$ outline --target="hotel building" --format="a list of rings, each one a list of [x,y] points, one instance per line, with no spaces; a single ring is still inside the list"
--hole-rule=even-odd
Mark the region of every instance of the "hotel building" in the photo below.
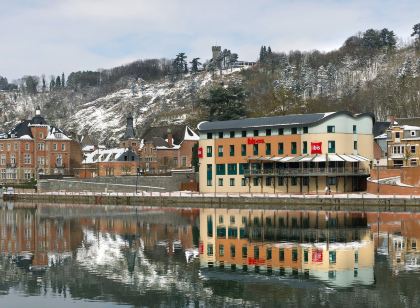
[[[337,112],[281,116],[210,122],[201,122],[198,126],[200,138],[199,144],[200,172],[200,191],[205,193],[214,192],[297,193],[312,193],[323,192],[326,185],[334,192],[362,191],[366,189],[366,179],[369,174],[370,164],[373,158],[373,131],[374,117],[371,113],[356,114],[343,111]]]

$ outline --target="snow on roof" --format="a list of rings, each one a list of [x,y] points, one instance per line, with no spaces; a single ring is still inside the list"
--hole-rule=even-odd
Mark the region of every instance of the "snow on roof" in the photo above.
[[[197,141],[199,140],[199,136],[190,128],[187,125],[185,128],[184,139],[182,140],[188,140]]]
[[[418,126],[404,125],[401,127],[405,130],[420,130],[420,127]]]
[[[379,135],[374,138],[375,139],[387,139],[387,134],[385,133],[380,135]]]
[[[19,139],[32,140],[32,138],[28,135],[24,135],[19,138]]]
[[[48,129],[48,134],[46,138],[44,139],[49,140],[71,140],[71,138],[70,138],[64,134],[61,130],[57,129],[56,127],[47,125]]]
[[[125,148],[112,148],[110,149],[98,149],[86,155],[86,157],[83,161],[82,163],[85,164],[100,162],[107,162],[116,160],[124,153],[129,149]]]

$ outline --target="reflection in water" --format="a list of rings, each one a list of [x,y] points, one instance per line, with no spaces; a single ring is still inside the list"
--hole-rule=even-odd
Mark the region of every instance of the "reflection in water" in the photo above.
[[[282,276],[301,275],[321,280],[333,286],[345,287],[355,284],[370,285],[374,283],[374,246],[371,233],[367,224],[367,215],[362,213],[311,211],[237,210],[213,209],[201,209],[200,214],[200,232],[201,236],[200,247],[201,253],[200,257],[201,265],[211,267],[216,266],[260,273],[277,273]]]
[[[44,206],[30,208],[0,207],[0,304],[18,302],[27,295],[43,297],[50,301],[70,297],[73,302],[66,302],[69,307],[88,306],[96,301],[105,302],[112,306],[120,304],[177,306],[266,305],[281,302],[285,305],[319,306],[331,301],[334,305],[351,306],[358,303],[364,306],[376,306],[378,298],[384,298],[384,306],[399,306],[403,300],[407,307],[415,305],[417,291],[415,286],[419,276],[420,236],[420,215],[405,213],[346,212],[224,209],[164,209],[148,207]],[[32,304],[32,307],[45,307],[45,304]]]

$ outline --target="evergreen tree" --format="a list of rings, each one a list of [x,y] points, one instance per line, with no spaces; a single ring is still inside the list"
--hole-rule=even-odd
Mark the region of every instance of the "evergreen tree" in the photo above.
[[[216,70],[217,66],[216,68],[216,62],[212,60],[209,60],[211,61],[207,64],[206,69],[207,71],[212,73],[212,77],[214,78],[214,74]]]
[[[50,92],[55,90],[55,77],[53,76],[51,76],[50,85],[49,90]]]
[[[192,153],[191,164],[194,169],[194,171],[198,172],[199,168],[198,147],[199,149],[198,143],[195,143],[192,148]]]
[[[42,75],[42,91],[43,93],[46,92],[46,86],[45,75]]]
[[[191,72],[193,73],[197,73],[199,69],[199,67],[201,64],[199,61],[200,58],[192,58],[194,59],[190,62],[191,66]]]
[[[381,43],[382,47],[384,47],[389,50],[394,50],[396,46],[396,42],[395,35],[393,31],[390,31],[386,28],[385,28],[381,30],[380,35]]]
[[[420,49],[420,23],[418,23],[413,26],[413,31],[411,35],[411,36],[415,38],[415,44],[418,49]]]
[[[55,85],[56,89],[62,88],[61,87],[61,81],[60,76],[57,76],[56,78]]]
[[[65,86],[65,77],[64,73],[62,73],[61,82],[61,87],[64,88]]]
[[[244,90],[241,86],[233,85],[225,87],[222,85],[218,85],[211,88],[206,98],[201,99],[203,106],[208,112],[209,121],[238,119],[244,117],[246,114],[246,109],[244,101],[246,95]]]

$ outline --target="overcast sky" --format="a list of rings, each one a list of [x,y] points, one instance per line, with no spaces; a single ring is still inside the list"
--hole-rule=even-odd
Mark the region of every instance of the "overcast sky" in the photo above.
[[[59,74],[79,70],[95,70],[99,68],[108,68],[142,58],[172,58],[177,52],[186,52],[190,61],[192,57],[211,58],[211,46],[217,44],[239,54],[241,60],[257,60],[260,45],[270,45],[274,51],[288,51],[293,49],[308,50],[317,49],[326,51],[338,48],[348,36],[370,28],[380,29],[386,27],[405,40],[409,38],[413,25],[420,22],[420,0],[360,0],[355,1],[337,0],[289,1],[275,0],[81,0],[0,0],[0,75],[8,77],[9,81],[24,75]]]

